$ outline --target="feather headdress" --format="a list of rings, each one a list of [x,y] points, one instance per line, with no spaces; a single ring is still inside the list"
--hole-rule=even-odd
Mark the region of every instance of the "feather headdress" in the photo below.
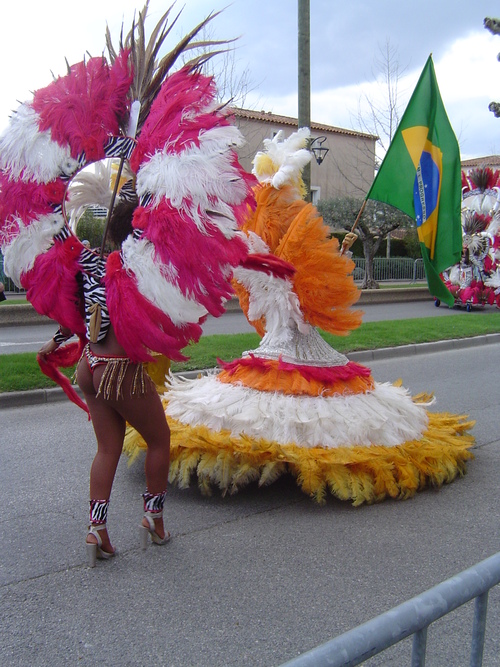
[[[228,112],[217,105],[214,82],[197,69],[218,50],[195,55],[178,73],[169,72],[183,52],[224,44],[228,42],[194,40],[198,32],[218,14],[211,14],[191,31],[161,59],[158,53],[179,15],[169,24],[170,7],[160,19],[147,43],[144,34],[149,1],[116,51],[108,30],[106,36],[109,58],[91,58],[69,67],[67,74],[34,93],[33,101],[23,104],[13,117],[10,128],[0,139],[0,239],[6,267],[26,289],[35,309],[83,336],[77,277],[82,246],[68,227],[63,210],[69,179],[86,165],[105,157],[118,156],[122,166],[130,158],[134,142],[129,133],[138,131],[138,141],[130,162],[141,201],[133,220],[134,231],[124,243],[121,252],[109,256],[105,280],[111,323],[128,356],[135,361],[151,360],[151,350],[175,359],[182,358],[181,349],[201,335],[200,321],[208,313],[219,316],[232,293],[231,272],[247,255],[247,245],[238,230],[243,212],[253,203],[254,178],[242,170],[234,149],[243,142],[240,132],[229,123]],[[72,194],[73,205],[81,209],[89,200],[84,185],[100,188],[98,202],[113,207],[101,185],[107,176],[103,170],[93,179],[83,174]]]
[[[137,171],[136,188],[141,201],[133,217],[134,236],[129,238],[122,251],[123,275],[120,281],[133,280],[142,295],[167,315],[183,341],[187,331],[193,340],[197,340],[201,332],[198,323],[207,312],[218,317],[224,310],[224,303],[232,295],[231,272],[247,255],[247,246],[238,231],[241,211],[253,202],[253,178],[244,172],[236,159],[234,148],[243,141],[240,132],[230,124],[224,111],[215,104],[215,88],[212,80],[186,67],[168,77],[152,105],[150,114],[143,126],[130,160],[131,168]],[[118,332],[124,329],[120,324],[129,305],[121,303],[120,308],[109,310]],[[138,337],[133,341],[118,338],[129,354],[136,354],[141,342]],[[146,316],[141,320],[145,329],[157,328],[155,320]],[[167,356],[178,354],[178,349],[170,349],[166,340],[164,348],[156,350]]]
[[[254,162],[254,171],[262,184],[256,190],[256,209],[248,218],[243,227],[244,232],[260,237],[270,253],[292,265],[295,269],[293,280],[293,290],[300,303],[303,318],[307,322],[337,335],[344,335],[361,324],[361,312],[349,309],[359,299],[359,292],[352,279],[353,262],[339,253],[337,240],[329,238],[329,231],[314,206],[300,199],[302,168],[310,159],[310,152],[305,148],[309,132],[305,127],[284,140],[280,132],[271,140],[265,140],[265,151],[257,153]],[[247,276],[244,290],[236,274],[235,288],[245,310],[250,301],[246,292],[252,279]],[[260,319],[251,321],[262,336],[263,323]],[[254,288],[263,280],[260,276],[254,276]],[[260,293],[255,299],[269,299],[269,295]]]
[[[124,49],[129,52],[134,75],[128,96],[133,100],[138,100],[141,105],[138,121],[138,134],[148,117],[153,103],[167,77],[181,55],[191,51],[202,51],[184,64],[191,70],[200,66],[212,57],[227,49],[209,50],[214,46],[227,46],[232,40],[196,40],[197,35],[221,12],[212,12],[188,33],[166,54],[160,58],[159,54],[167,38],[180,17],[182,10],[171,20],[171,15],[175,2],[166,10],[152,30],[148,41],[146,37],[146,23],[150,1],[147,0],[142,10],[133,21],[131,28],[125,37],[120,36],[119,49],[115,48],[109,28],[106,29],[106,44],[110,62],[114,63]]]

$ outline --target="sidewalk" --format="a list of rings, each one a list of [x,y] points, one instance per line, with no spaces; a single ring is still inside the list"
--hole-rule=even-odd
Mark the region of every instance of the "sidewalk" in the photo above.
[[[404,288],[397,287],[395,282],[393,288],[383,288],[376,290],[363,290],[357,305],[381,303],[393,303],[409,301],[420,301],[427,300],[432,301],[433,299],[425,285],[410,285]],[[0,326],[19,326],[24,325],[49,323],[51,320],[45,316],[39,315],[29,303],[23,304],[9,304],[7,300],[5,303],[0,306]],[[239,310],[239,303],[237,299],[233,297],[226,305],[227,311]]]

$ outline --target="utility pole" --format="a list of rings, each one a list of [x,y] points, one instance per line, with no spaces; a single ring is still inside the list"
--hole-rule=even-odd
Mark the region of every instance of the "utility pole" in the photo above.
[[[310,129],[310,0],[298,0],[298,128],[306,127]],[[302,176],[306,190],[305,200],[310,202],[311,196],[311,167],[309,162],[303,169]]]

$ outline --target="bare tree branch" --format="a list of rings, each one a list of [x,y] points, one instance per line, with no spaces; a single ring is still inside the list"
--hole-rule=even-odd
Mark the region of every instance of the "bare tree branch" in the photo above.
[[[387,38],[385,44],[379,47],[379,51],[374,60],[372,72],[380,94],[372,96],[365,94],[360,98],[354,124],[361,131],[378,137],[378,143],[383,155],[387,151],[397,129],[402,114],[399,87],[400,80],[406,68],[400,69],[397,50]],[[369,201],[358,223],[357,232],[362,242],[365,259],[365,277],[362,287],[366,289],[379,288],[373,277],[373,260],[381,243],[390,232],[402,225],[407,226],[413,223],[411,219],[393,207],[377,202]],[[349,180],[345,172],[352,168],[355,162],[372,161],[374,156],[368,153],[354,156],[350,165],[337,165],[344,178]],[[371,187],[371,182],[366,184],[365,192]],[[362,199],[360,199],[357,211],[361,209]],[[352,223],[356,218],[357,212],[352,218]],[[352,206],[352,200],[347,207]]]

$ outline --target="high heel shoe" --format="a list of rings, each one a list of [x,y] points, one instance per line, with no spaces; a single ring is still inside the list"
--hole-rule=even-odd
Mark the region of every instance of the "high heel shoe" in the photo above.
[[[102,549],[102,539],[98,532],[106,529],[106,524],[95,525],[91,524],[88,531],[88,535],[93,535],[96,539],[98,543],[92,543],[86,542],[86,547],[88,563],[88,566],[92,568],[96,566],[96,559],[101,559],[106,560],[115,556],[115,552],[107,552]]]
[[[155,518],[163,518],[163,511],[159,512],[151,512],[145,511],[144,516],[150,526],[147,527],[142,524],[140,526],[140,539],[141,547],[143,550],[147,549],[148,543],[148,535],[151,535],[152,542],[155,544],[160,545],[166,544],[171,538],[170,532],[165,532],[165,537],[161,538],[156,531],[154,521]]]

